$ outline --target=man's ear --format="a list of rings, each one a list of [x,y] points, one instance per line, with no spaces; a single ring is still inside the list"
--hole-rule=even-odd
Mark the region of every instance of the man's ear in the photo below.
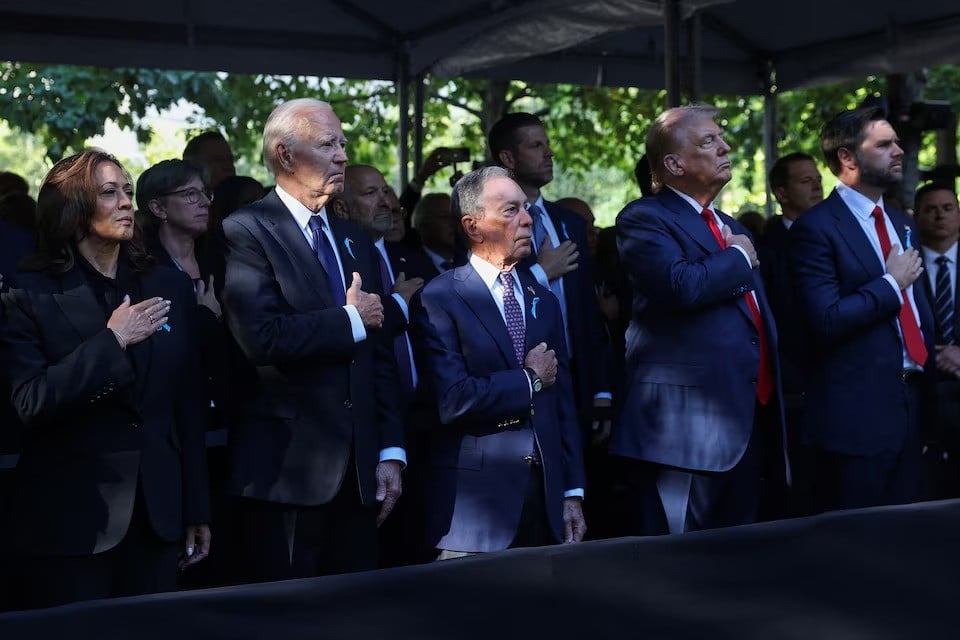
[[[664,168],[671,174],[675,176],[682,176],[685,172],[682,164],[679,158],[674,154],[668,154],[664,157],[663,162]]]
[[[471,244],[478,244],[483,242],[483,235],[479,227],[477,218],[471,215],[465,215],[460,220],[464,233],[469,240]]]
[[[339,218],[344,219],[349,219],[349,210],[345,202],[339,198],[333,198],[330,204],[333,214]]]
[[[276,156],[281,168],[288,173],[293,173],[293,162],[291,149],[285,143],[278,143],[276,147]]]
[[[781,186],[773,189],[773,194],[778,202],[782,205],[783,203],[788,201],[787,195],[787,190],[785,186]]]
[[[859,165],[856,158],[856,154],[851,150],[845,147],[842,147],[837,150],[837,156],[842,167],[851,171],[857,169]]]
[[[497,157],[500,164],[512,173],[513,173],[516,164],[513,152],[507,149],[504,149],[499,152]]]

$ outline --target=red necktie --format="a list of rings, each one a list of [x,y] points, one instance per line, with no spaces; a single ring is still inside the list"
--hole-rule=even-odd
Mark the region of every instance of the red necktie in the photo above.
[[[743,294],[759,336],[760,356],[760,361],[756,393],[760,404],[766,405],[773,391],[773,375],[765,332],[757,303],[752,292],[749,291]],[[726,244],[715,221],[714,214],[708,209],[704,209],[701,214],[722,250],[726,248]]]
[[[921,366],[925,364],[928,354],[909,299],[905,291],[901,291],[902,303],[899,314],[899,320],[904,343],[908,356],[916,363]],[[885,222],[883,213],[879,206],[875,206],[872,214],[884,261],[891,251],[891,245]]]

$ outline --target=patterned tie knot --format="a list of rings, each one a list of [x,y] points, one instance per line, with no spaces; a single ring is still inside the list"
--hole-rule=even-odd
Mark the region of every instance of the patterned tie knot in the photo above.
[[[499,275],[502,286],[509,292],[511,296],[513,293],[513,287],[514,279],[512,273],[503,271]]]
[[[949,264],[950,260],[947,256],[941,255],[936,258],[935,261],[938,266],[945,267]]]

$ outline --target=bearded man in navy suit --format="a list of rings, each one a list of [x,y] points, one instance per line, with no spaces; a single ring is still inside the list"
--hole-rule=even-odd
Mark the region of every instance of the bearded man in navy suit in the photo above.
[[[743,225],[717,210],[712,201],[731,178],[729,148],[715,119],[718,110],[704,104],[668,109],[658,117],[648,133],[646,148],[652,167],[656,195],[629,203],[617,217],[618,250],[634,293],[632,315],[627,335],[626,381],[622,413],[613,431],[610,452],[629,459],[629,483],[637,503],[633,533],[674,533],[754,522],[757,516],[762,466],[761,452],[769,448],[781,454],[783,423],[776,329],[763,287],[753,242]],[[763,447],[765,438],[774,438],[779,446]],[[783,483],[784,472],[767,480]]]
[[[884,203],[883,192],[903,180],[903,154],[895,131],[878,107],[843,111],[824,126],[820,142],[829,167],[839,180],[834,192],[799,218],[790,231],[790,262],[798,306],[807,325],[810,349],[803,422],[805,439],[816,449],[817,491],[822,509],[839,509],[912,502],[918,495],[921,451],[920,432],[935,373],[933,314],[922,283],[923,260],[918,252],[919,238],[912,218]]]
[[[584,469],[560,308],[553,294],[526,271],[515,268],[529,253],[532,223],[524,193],[503,168],[489,167],[466,174],[454,187],[453,210],[460,220],[471,251],[468,263],[435,277],[414,300],[411,316],[421,371],[438,407],[438,423],[430,433],[426,456],[427,472],[428,541],[441,551],[440,559],[517,547],[581,541],[586,529],[581,506],[584,488]]]

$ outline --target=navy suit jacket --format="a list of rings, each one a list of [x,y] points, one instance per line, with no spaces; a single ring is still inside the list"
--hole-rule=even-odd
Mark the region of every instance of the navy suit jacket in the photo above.
[[[805,436],[813,446],[847,455],[868,456],[884,451],[900,452],[913,426],[907,414],[907,388],[901,381],[903,343],[899,335],[897,322],[902,298],[884,278],[885,268],[855,217],[835,190],[828,198],[803,214],[789,231],[793,282],[799,305],[809,329],[811,362],[807,383],[804,420]],[[922,283],[914,283],[913,292],[929,357],[924,365],[929,377],[933,377],[934,331],[932,312]],[[887,212],[900,238],[890,240],[905,247],[903,229],[910,226],[914,238],[919,238],[912,218],[889,207]]]
[[[593,396],[598,392],[613,392],[610,377],[612,366],[611,346],[604,331],[600,313],[596,300],[594,274],[586,236],[586,224],[580,216],[551,202],[544,201],[546,212],[550,217],[561,243],[567,240],[574,241],[579,252],[578,268],[562,276],[568,319],[568,327],[576,375],[574,381],[577,406],[581,412],[588,415],[593,403]],[[536,257],[532,254],[518,265],[527,269],[536,264]]]
[[[563,540],[562,502],[565,490],[583,487],[585,482],[578,424],[574,408],[560,312],[556,298],[526,271],[516,270],[525,296],[526,352],[541,342],[556,350],[559,365],[556,383],[531,398],[527,376],[517,363],[509,333],[489,290],[472,266],[468,264],[439,275],[413,300],[412,321],[422,384],[429,385],[438,407],[439,422],[431,433],[427,456],[428,473],[428,541],[437,548],[461,551],[486,552],[508,548],[516,534],[530,477],[530,466],[522,460],[537,447],[542,456],[548,518],[557,541]]]
[[[174,269],[156,266],[136,276],[140,293],[132,292],[132,304],[154,296],[172,300],[167,331],[161,331],[122,351],[89,284],[76,266],[64,273],[20,272],[16,288],[2,295],[8,318],[0,337],[0,370],[10,383],[12,402],[28,430],[16,471],[12,497],[4,526],[10,530],[11,546],[19,553],[49,555],[89,555],[113,548],[126,536],[138,490],[142,493],[151,527],[161,539],[171,542],[182,537],[185,524],[209,523],[210,515],[196,336],[196,301],[189,279]]]
[[[619,254],[635,294],[627,336],[626,385],[622,412],[611,438],[610,453],[685,469],[716,472],[729,470],[739,461],[747,447],[753,429],[760,353],[758,333],[743,295],[750,290],[756,293],[776,380],[774,397],[769,401],[782,405],[776,329],[758,270],[752,269],[740,251],[732,247],[722,250],[698,211],[667,187],[658,194],[629,203],[616,219]],[[720,213],[721,220],[736,234],[749,234],[735,219]],[[783,427],[782,410],[778,412],[781,431]]]
[[[334,302],[323,268],[293,217],[274,191],[228,217],[223,224],[228,249],[223,297],[223,313],[241,350],[257,368],[257,389],[230,436],[231,462],[229,490],[241,496],[288,504],[312,506],[327,503],[338,492],[353,451],[363,503],[373,504],[376,488],[375,470],[381,448],[403,446],[392,342],[383,331],[367,330],[367,339],[355,344],[348,314]],[[377,251],[367,233],[354,223],[328,215],[347,280],[355,270],[361,274],[364,292],[382,292]]]

